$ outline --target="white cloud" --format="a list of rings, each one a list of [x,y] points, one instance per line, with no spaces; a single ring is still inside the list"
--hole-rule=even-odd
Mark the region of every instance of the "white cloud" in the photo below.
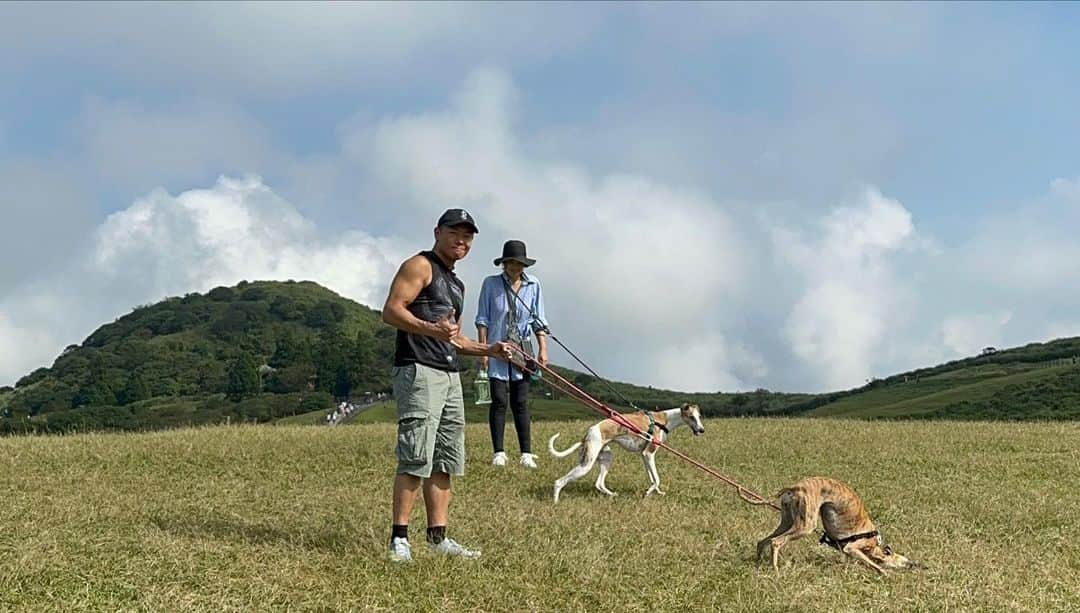
[[[1046,194],[1003,212],[984,216],[979,222],[973,235],[960,252],[963,271],[986,285],[1028,295],[1037,293],[1051,300],[1064,296],[1077,297],[1071,289],[1080,287],[1080,244],[1075,240],[1076,228],[1080,227],[1080,179],[1057,179],[1052,181]]]
[[[49,363],[57,355],[58,340],[51,335],[48,327],[23,328],[17,325],[0,309],[0,386],[11,385],[35,368]]]
[[[1050,193],[1076,205],[1080,205],[1080,177],[1075,178],[1057,178],[1050,182]]]
[[[276,195],[255,175],[240,179],[221,178],[213,188],[188,191],[174,197],[159,189],[134,203],[130,208],[111,215],[98,230],[91,270],[115,282],[145,287],[143,292],[150,295],[175,294],[195,288],[233,284],[242,279],[312,279],[365,304],[379,303],[400,254],[392,240],[380,240],[358,231],[326,236],[296,210],[295,206]]]
[[[148,86],[174,87],[177,80],[204,91],[260,92],[286,96],[304,95],[317,84],[372,86],[374,80],[394,84],[403,72],[411,72],[413,80],[445,78],[443,69],[493,57],[501,61],[542,59],[583,40],[601,20],[598,10],[546,5],[505,5],[477,3],[340,2],[321,4],[285,2],[255,3],[231,3],[60,5],[8,5],[0,7],[0,66],[14,57],[24,64],[31,59],[65,57],[99,66]]]
[[[1080,337],[1080,322],[1074,321],[1055,321],[1047,324],[1045,334],[1043,338],[1047,341],[1064,338]]]
[[[969,356],[977,354],[986,347],[993,347],[1000,348],[1003,336],[1002,329],[1014,317],[1010,310],[992,313],[985,313],[947,318],[942,324],[942,333],[945,345],[959,356]]]
[[[674,339],[666,346],[658,349],[656,353],[657,370],[648,382],[663,381],[665,387],[681,391],[726,392],[749,389],[748,381],[760,381],[769,373],[763,357],[756,352],[740,344],[728,341],[720,332],[703,332],[696,337],[689,338],[682,342]]]
[[[820,369],[826,387],[835,389],[856,386],[872,375],[874,364],[880,364],[879,352],[900,315],[897,308],[902,298],[887,257],[911,240],[915,233],[910,213],[897,201],[885,197],[874,188],[868,188],[856,205],[835,208],[820,224],[820,238],[808,237],[783,229],[774,230],[774,245],[780,255],[802,275],[806,287],[788,317],[784,330],[796,356]]]
[[[160,188],[110,216],[96,230],[89,251],[71,260],[64,271],[30,282],[0,296],[0,347],[7,348],[0,359],[0,381],[14,380],[58,354],[64,345],[80,342],[91,330],[138,305],[193,291],[205,291],[217,285],[233,285],[242,280],[314,280],[347,297],[369,305],[380,305],[391,276],[405,254],[392,238],[378,238],[357,230],[340,233],[323,232],[254,176],[239,179],[222,178],[210,189],[189,190],[174,197]]]
[[[474,71],[447,111],[382,121],[371,134],[371,141],[346,145],[353,151],[363,150],[387,199],[398,204],[398,217],[416,225],[412,237],[426,241],[439,210],[459,205],[471,209],[481,228],[474,255],[462,266],[475,289],[482,274],[492,274],[489,262],[506,238],[522,238],[539,262],[535,272],[545,281],[550,322],[575,346],[592,347],[589,358],[610,375],[666,386],[677,384],[706,390],[737,381],[732,358],[721,336],[713,336],[740,293],[741,241],[723,210],[705,195],[658,184],[638,175],[593,176],[568,161],[533,159],[523,152],[513,131],[514,89],[506,75],[496,70]],[[664,354],[672,347],[689,346],[702,337],[714,339],[714,345],[694,347],[692,356]]]

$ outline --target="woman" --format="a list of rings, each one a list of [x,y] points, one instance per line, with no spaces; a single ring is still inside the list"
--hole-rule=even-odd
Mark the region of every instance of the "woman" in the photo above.
[[[527,257],[526,246],[522,241],[510,240],[504,244],[502,256],[494,260],[494,265],[502,267],[503,273],[486,277],[481,290],[476,320],[479,343],[491,343],[507,340],[530,351],[530,333],[534,336],[537,349],[535,360],[545,366],[548,361],[546,334],[547,325],[540,283],[536,277],[525,274],[525,268],[533,265],[535,260]],[[530,419],[527,398],[530,374],[503,360],[481,357],[481,368],[488,373],[491,395],[489,423],[494,453],[492,465],[505,466],[507,459],[503,444],[507,404],[511,409],[521,454],[521,465],[531,469],[537,468],[536,457],[531,451]]]

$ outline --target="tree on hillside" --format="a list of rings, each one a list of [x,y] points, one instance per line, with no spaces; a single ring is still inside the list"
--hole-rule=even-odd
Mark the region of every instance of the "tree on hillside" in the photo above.
[[[346,366],[351,388],[356,390],[369,391],[380,389],[377,373],[386,369],[380,369],[377,365],[377,359],[374,349],[374,338],[362,331],[358,331],[355,340],[349,349]]]
[[[149,389],[142,371],[136,371],[129,379],[122,391],[117,395],[117,399],[121,405],[126,405],[148,399],[151,397]]]
[[[275,350],[268,363],[271,367],[280,368],[311,361],[311,349],[306,339],[287,332],[277,339],[275,345]]]
[[[318,380],[318,389],[329,392],[337,396],[347,396],[351,390],[348,375],[348,361],[349,347],[338,326],[331,326],[322,329],[313,352],[313,360]]]
[[[116,395],[109,383],[105,380],[104,375],[92,375],[90,380],[87,384],[80,387],[72,402],[73,406],[107,406],[116,404]]]
[[[304,313],[294,300],[287,296],[279,295],[272,299],[270,306],[270,312],[280,318],[286,321],[298,320],[304,317]]]
[[[235,401],[257,394],[259,390],[259,379],[256,362],[248,352],[242,352],[230,364],[228,370],[228,380],[226,392],[228,398]]]
[[[221,286],[212,289],[207,295],[210,299],[216,302],[227,302],[232,301],[235,297],[235,292],[230,288]]]
[[[309,309],[305,318],[305,323],[309,326],[315,328],[324,328],[333,327],[345,320],[346,313],[345,309],[341,304],[324,300],[320,300],[315,306]]]

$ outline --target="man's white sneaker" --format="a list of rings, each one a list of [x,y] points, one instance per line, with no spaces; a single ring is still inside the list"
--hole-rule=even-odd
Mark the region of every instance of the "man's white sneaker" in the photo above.
[[[521,465],[527,468],[532,469],[537,469],[536,456],[531,453],[523,453],[520,460]]]
[[[395,562],[402,563],[407,563],[412,562],[411,547],[407,539],[399,537],[396,537],[391,539],[390,550],[390,559]]]
[[[481,557],[481,551],[477,550],[471,550],[466,548],[450,538],[445,538],[437,545],[428,543],[429,549],[432,553],[450,556],[460,557],[466,559],[475,559]]]
[[[500,451],[494,454],[492,462],[493,466],[501,467],[506,465],[507,461],[507,456],[505,452]]]

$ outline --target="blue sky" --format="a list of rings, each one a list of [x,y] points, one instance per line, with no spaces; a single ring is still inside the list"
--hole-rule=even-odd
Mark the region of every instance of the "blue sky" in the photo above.
[[[0,247],[0,384],[11,382],[134,306],[247,278],[311,278],[377,308],[399,258],[428,245],[432,221],[448,206],[468,206],[484,227],[462,275],[476,289],[504,239],[522,238],[534,252],[559,336],[613,378],[691,390],[772,389],[814,391],[859,385],[867,378],[965,355],[987,345],[1017,344],[1080,332],[1076,225],[1080,218],[1080,169],[1074,147],[1080,135],[1080,84],[1075,77],[1080,11],[1074,4],[290,4],[0,4],[0,214],[7,237]]]

